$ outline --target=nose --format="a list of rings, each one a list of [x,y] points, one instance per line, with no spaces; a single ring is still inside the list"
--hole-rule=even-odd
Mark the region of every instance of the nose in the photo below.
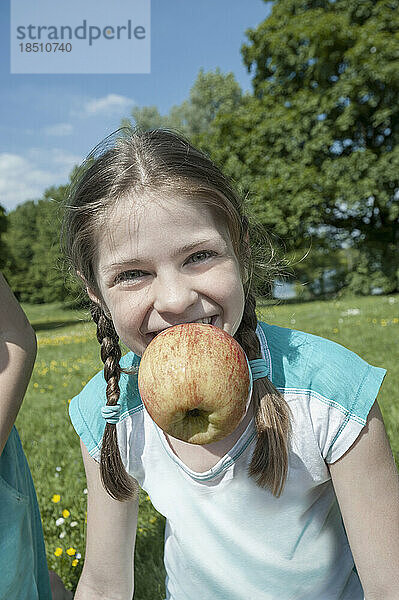
[[[180,273],[170,273],[159,276],[153,281],[153,307],[159,313],[184,314],[188,307],[189,307],[197,301],[198,297],[198,292],[194,289],[192,280],[188,277]]]

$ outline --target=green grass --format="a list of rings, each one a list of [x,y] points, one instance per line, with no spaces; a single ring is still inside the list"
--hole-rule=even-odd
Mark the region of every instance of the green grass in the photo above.
[[[38,497],[44,528],[49,568],[57,571],[69,589],[76,589],[84,558],[86,505],[85,478],[78,440],[68,416],[68,402],[101,367],[95,329],[84,312],[68,310],[58,305],[23,306],[38,334],[38,356],[26,397],[16,423],[31,469]],[[397,367],[399,356],[399,296],[358,298],[335,301],[283,305],[271,307],[266,302],[258,301],[258,317],[270,323],[314,333],[338,342],[357,353],[373,365],[385,367],[388,371],[379,396],[380,405],[395,458],[399,465],[399,408]],[[135,600],[155,600],[164,598],[163,539],[164,520],[153,508],[145,494],[141,493],[135,561]],[[55,525],[64,510],[70,511],[61,525]],[[60,556],[54,555],[57,548],[63,549]],[[61,496],[58,502],[53,501],[54,494]]]

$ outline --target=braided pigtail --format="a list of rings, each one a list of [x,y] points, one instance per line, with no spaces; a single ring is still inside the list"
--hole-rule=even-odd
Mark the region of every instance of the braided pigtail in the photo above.
[[[290,409],[283,397],[276,389],[266,376],[253,382],[253,397],[255,405],[255,423],[257,434],[257,440],[249,469],[249,474],[260,487],[269,488],[276,497],[280,497],[285,484],[288,468],[288,448],[289,436],[291,432]],[[255,311],[256,305],[254,296],[249,293],[246,300],[243,317],[239,329],[234,336],[243,348],[249,360],[260,359],[261,355],[260,343],[256,334],[257,320]]]
[[[137,483],[127,474],[121,459],[117,438],[116,424],[107,422],[102,441],[100,468],[101,479],[105,488],[112,497],[121,501],[132,499],[137,493]],[[107,401],[107,406],[115,406],[119,399],[120,394],[119,381],[121,370],[119,363],[121,356],[121,350],[119,344],[119,338],[115,330],[112,320],[106,316],[104,312],[98,305],[93,303],[91,307],[91,315],[97,326],[97,339],[101,346],[101,358],[104,364],[104,377],[107,383],[106,395]]]

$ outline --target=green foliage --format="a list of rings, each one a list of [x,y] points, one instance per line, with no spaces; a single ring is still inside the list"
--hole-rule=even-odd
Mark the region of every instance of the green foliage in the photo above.
[[[0,205],[0,269],[4,268],[6,261],[7,250],[3,238],[4,233],[6,232],[7,226],[7,221],[5,213],[5,209]]]
[[[61,186],[57,188],[50,188],[45,191],[44,198],[37,203],[37,218],[36,222],[37,238],[33,246],[33,256],[30,268],[30,280],[32,287],[30,302],[53,302],[63,300],[67,297],[67,291],[65,285],[65,277],[62,267],[62,259],[59,239],[61,226],[62,215],[61,210],[67,186]]]
[[[284,240],[290,251],[309,246],[311,238],[314,247],[328,245],[329,249],[354,248],[373,272],[383,274],[385,291],[399,290],[396,266],[399,262],[399,4],[397,0],[342,0],[330,1],[276,0],[270,16],[256,28],[246,31],[249,41],[242,49],[244,61],[253,76],[253,95],[245,95],[236,111],[218,113],[207,136],[203,136],[203,146],[236,181],[241,191],[248,196],[252,211],[261,222]],[[370,290],[369,274],[357,269],[345,279],[354,292]]]
[[[27,301],[35,303],[62,301],[71,301],[77,297],[77,286],[70,282],[65,271],[60,245],[60,234],[62,215],[62,203],[68,186],[61,186],[48,188],[41,199],[36,202],[29,201],[16,207],[8,216],[8,229],[5,235],[7,250],[6,262],[4,272],[14,292],[20,301]]]
[[[8,226],[5,238],[7,253],[5,267],[5,274],[16,296],[21,300],[29,300],[29,271],[33,256],[33,246],[37,238],[36,220],[37,216],[36,204],[32,201],[28,201],[17,207],[7,215]]]
[[[344,285],[349,257],[349,250],[337,249],[331,250],[327,243],[323,243],[323,240],[317,240],[317,248],[314,248],[311,240],[309,246],[294,250],[286,254],[286,258],[296,276],[297,280],[302,283],[297,286],[297,294],[300,299],[310,299],[316,296],[328,296],[342,289]]]
[[[167,115],[161,115],[156,106],[140,107],[135,107],[132,111],[133,120],[135,125],[146,130],[161,127],[175,129],[191,138],[207,131],[210,124],[219,112],[228,112],[235,109],[240,103],[242,92],[232,73],[223,74],[218,67],[214,72],[205,72],[201,69],[190,91],[189,98],[179,105],[173,106]],[[125,125],[132,124],[125,118],[121,124]]]

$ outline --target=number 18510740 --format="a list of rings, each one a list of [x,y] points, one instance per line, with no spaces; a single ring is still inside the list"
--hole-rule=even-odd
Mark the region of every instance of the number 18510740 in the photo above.
[[[21,52],[35,52],[33,53],[42,52],[50,53],[55,52],[72,52],[72,43],[54,43],[50,42],[44,43],[39,43],[21,42],[19,45]]]

